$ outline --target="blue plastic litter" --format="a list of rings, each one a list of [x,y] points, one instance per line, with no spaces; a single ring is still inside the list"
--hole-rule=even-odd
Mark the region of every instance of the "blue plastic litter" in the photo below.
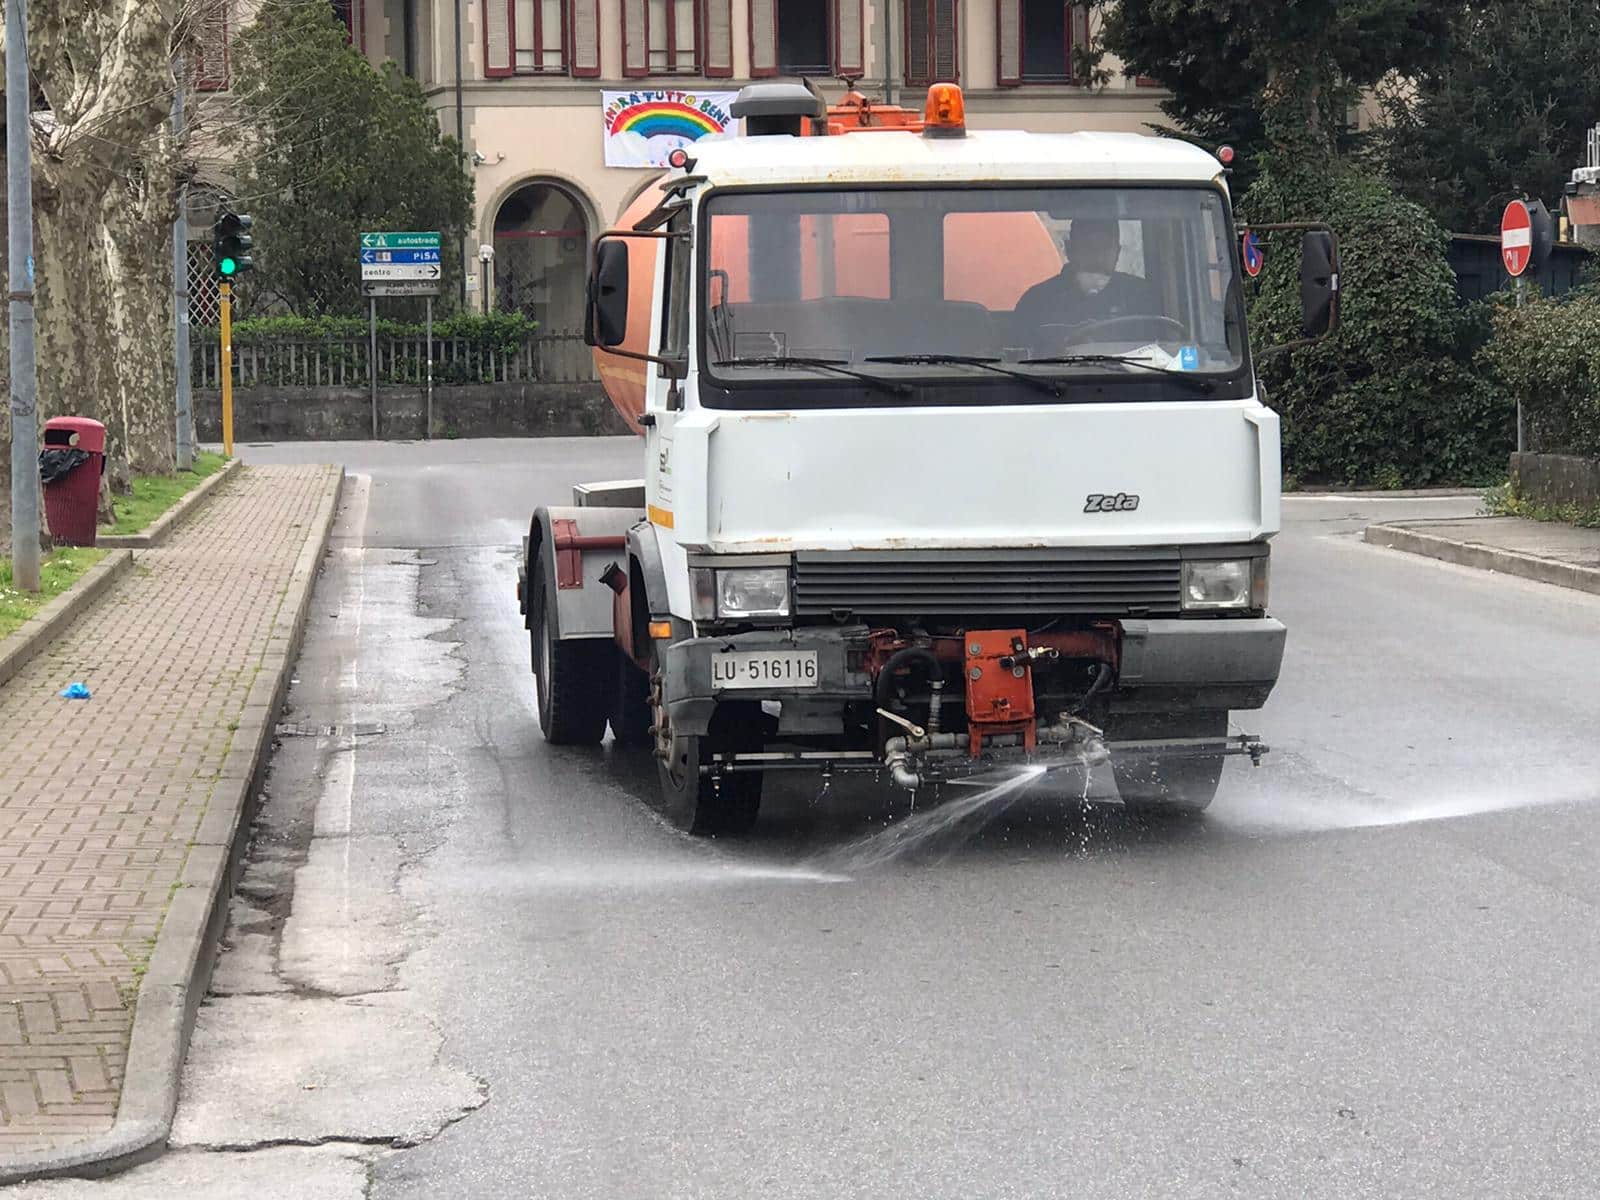
[[[59,694],[63,698],[77,700],[85,700],[91,698],[91,693],[89,688],[81,682],[73,682]]]

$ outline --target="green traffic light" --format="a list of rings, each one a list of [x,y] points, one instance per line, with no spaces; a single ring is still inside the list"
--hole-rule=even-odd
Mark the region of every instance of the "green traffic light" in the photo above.
[[[233,276],[237,271],[237,261],[231,257],[224,257],[219,261],[218,266],[219,273],[224,276]]]

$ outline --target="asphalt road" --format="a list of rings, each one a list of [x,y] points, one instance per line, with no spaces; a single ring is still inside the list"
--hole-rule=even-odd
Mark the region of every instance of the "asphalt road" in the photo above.
[[[1600,600],[1364,546],[1356,538],[1368,520],[1471,514],[1473,498],[1294,497],[1274,553],[1273,610],[1291,629],[1282,681],[1267,710],[1237,720],[1275,748],[1261,769],[1232,764],[1208,818],[1197,828],[1144,827],[1111,808],[1022,800],[969,840],[863,869],[842,848],[885,823],[888,794],[780,789],[749,841],[709,844],[679,836],[649,810],[650,764],[619,753],[548,748],[537,734],[526,637],[514,602],[515,548],[535,504],[562,501],[574,480],[638,474],[632,440],[246,447],[247,461],[341,461],[359,475],[318,600],[290,720],[304,724],[280,749],[215,999],[202,1012],[175,1141],[166,1163],[83,1191],[238,1186],[266,1170],[281,1194],[383,1197],[1529,1197],[1593,1195],[1600,1172],[1600,922]]]

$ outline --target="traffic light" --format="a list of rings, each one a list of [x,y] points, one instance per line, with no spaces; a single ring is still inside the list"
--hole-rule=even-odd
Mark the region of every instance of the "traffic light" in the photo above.
[[[253,258],[249,252],[254,242],[248,231],[252,228],[253,220],[249,215],[237,214],[224,211],[218,215],[214,228],[213,248],[215,269],[219,278],[225,282],[253,269]]]

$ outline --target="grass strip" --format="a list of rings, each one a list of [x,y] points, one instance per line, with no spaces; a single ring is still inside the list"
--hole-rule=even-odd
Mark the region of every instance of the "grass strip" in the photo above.
[[[204,480],[221,469],[227,460],[223,455],[212,452],[200,452],[195,455],[193,470],[177,472],[171,475],[134,476],[131,495],[113,495],[115,522],[110,528],[102,527],[102,532],[114,535],[131,535],[143,532]]]
[[[41,565],[41,592],[33,593],[18,590],[13,585],[10,557],[0,560],[0,640],[15,631],[51,600],[67,590],[110,551],[100,549],[63,547],[55,549],[43,558]]]

